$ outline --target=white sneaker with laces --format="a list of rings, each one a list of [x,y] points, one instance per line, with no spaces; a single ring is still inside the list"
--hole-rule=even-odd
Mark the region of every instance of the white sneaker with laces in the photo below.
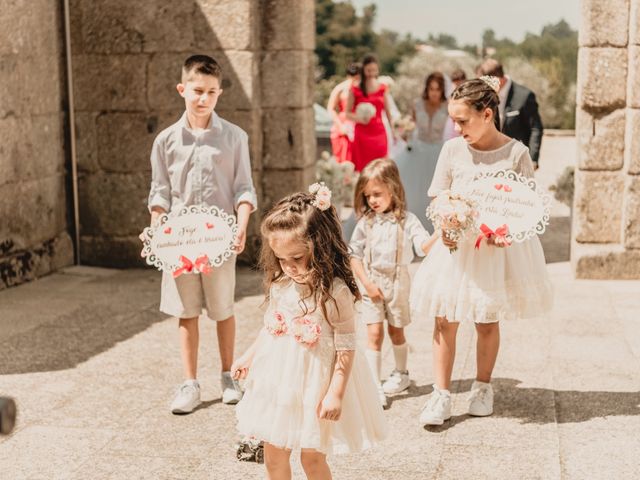
[[[491,384],[482,382],[474,381],[472,385],[471,392],[469,399],[469,403],[468,414],[474,416],[490,416],[493,412],[494,393]]]
[[[243,396],[243,392],[237,380],[232,378],[230,372],[222,372],[221,378],[222,400],[223,404],[237,404],[241,400]]]
[[[378,394],[380,403],[383,409],[387,409],[389,406],[388,400],[381,384],[378,384]]]
[[[197,380],[186,380],[178,389],[171,404],[171,412],[174,414],[180,414],[191,413],[200,403],[200,387]]]
[[[392,394],[399,393],[407,389],[410,385],[409,372],[405,370],[406,371],[401,371],[394,369],[390,376],[383,384],[383,391],[388,394]]]
[[[429,425],[442,425],[445,420],[449,420],[451,417],[451,396],[449,390],[440,390],[435,384],[433,390],[425,404],[419,418],[420,424],[424,426]]]

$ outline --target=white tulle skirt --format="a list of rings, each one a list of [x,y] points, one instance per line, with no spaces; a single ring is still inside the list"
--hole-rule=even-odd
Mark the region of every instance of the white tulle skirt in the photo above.
[[[269,335],[256,353],[245,386],[245,393],[236,410],[239,432],[243,435],[250,435],[277,447],[289,449],[313,449],[326,454],[352,453],[361,451],[384,439],[387,432],[387,425],[378,399],[376,387],[365,360],[361,353],[357,351],[343,400],[341,417],[338,421],[318,420],[318,407],[328,388],[332,376],[335,359],[333,336],[323,335],[316,346],[310,349],[300,345],[289,335],[278,337]]]
[[[412,287],[410,302],[414,318],[425,318],[446,317],[449,321],[462,322],[490,323],[507,319],[539,317],[551,310],[553,302],[553,291],[547,270],[543,251],[538,236],[521,243],[515,243],[505,248],[499,248],[482,243],[479,250],[474,248],[475,238],[462,240],[456,252],[451,253],[441,241],[437,242],[417,270]]]

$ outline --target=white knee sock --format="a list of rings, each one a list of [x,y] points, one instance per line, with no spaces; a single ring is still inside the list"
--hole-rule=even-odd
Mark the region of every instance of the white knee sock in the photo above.
[[[407,371],[407,362],[409,350],[409,346],[407,342],[403,343],[405,344],[399,345],[393,345],[393,350],[395,361],[395,368],[400,371],[403,372]]]
[[[369,349],[366,349],[365,354],[376,385],[379,385],[381,382],[381,352]]]

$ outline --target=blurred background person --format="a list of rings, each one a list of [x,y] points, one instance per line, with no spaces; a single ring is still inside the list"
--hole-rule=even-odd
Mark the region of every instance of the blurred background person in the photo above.
[[[339,162],[352,161],[352,146],[354,135],[354,121],[347,119],[346,110],[350,89],[360,82],[360,65],[357,63],[351,63],[347,69],[347,78],[333,88],[328,100],[327,109],[333,118],[333,122],[330,133],[330,137],[332,152],[334,156]]]
[[[478,68],[479,75],[488,75],[498,77],[500,82],[499,100],[500,98],[499,112],[501,131],[508,136],[518,140],[529,147],[530,154],[535,168],[538,168],[538,162],[543,132],[543,127],[535,94],[528,88],[515,82],[505,74],[502,64],[494,58],[488,58]]]
[[[374,55],[366,55],[362,61],[360,85],[355,85],[350,89],[346,113],[347,118],[355,122],[352,160],[355,166],[355,170],[359,172],[372,160],[387,157],[389,145],[386,131],[381,115],[385,113],[390,125],[392,121],[388,97],[388,86],[378,80],[379,70],[379,63]]]
[[[391,76],[385,75],[381,75],[378,79],[379,81],[387,86],[386,99],[388,104],[388,108],[392,123],[389,123],[389,118],[384,114],[382,118],[387,134],[388,149],[387,158],[394,158],[406,145],[405,141],[401,141],[395,133],[394,126],[399,119],[403,116],[397,105],[391,92],[395,81]]]
[[[467,77],[465,71],[459,68],[457,68],[452,72],[450,76],[453,86],[454,89],[458,87],[461,83],[467,79]]]
[[[420,219],[424,226],[432,231],[431,223],[426,219],[425,211],[429,202],[427,191],[432,179],[439,154],[443,144],[454,132],[453,123],[448,114],[447,101],[445,94],[445,76],[440,72],[432,72],[426,79],[422,95],[414,101],[412,112],[415,126],[407,148],[396,159],[400,174],[405,190],[408,210],[413,213]]]

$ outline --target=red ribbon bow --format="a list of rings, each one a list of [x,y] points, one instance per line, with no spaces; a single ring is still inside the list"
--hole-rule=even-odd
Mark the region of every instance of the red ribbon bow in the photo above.
[[[495,236],[495,237],[503,240],[506,246],[511,245],[511,242],[507,240],[506,236],[509,234],[509,227],[505,224],[499,227],[494,231],[485,224],[480,225],[481,234],[476,238],[475,248],[478,249],[480,248],[481,241],[485,238],[489,239]]]
[[[209,264],[209,260],[208,256],[203,254],[195,260],[195,269],[201,273],[206,274],[211,273],[212,269]]]
[[[191,261],[191,260],[184,256],[179,257],[181,262],[182,262],[182,266],[173,272],[173,277],[176,278],[184,273],[189,273],[193,271],[199,272],[205,274],[209,274],[212,270],[209,264],[209,260],[207,255],[202,255],[196,259],[195,263]]]

